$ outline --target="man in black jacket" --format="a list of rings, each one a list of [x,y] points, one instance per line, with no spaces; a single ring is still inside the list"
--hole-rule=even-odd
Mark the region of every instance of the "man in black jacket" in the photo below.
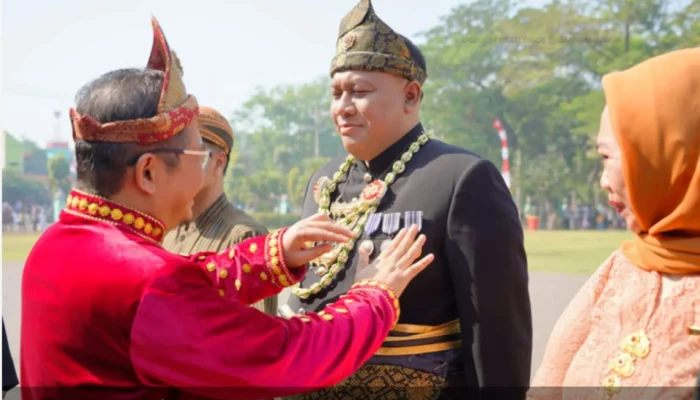
[[[333,160],[318,170],[308,183],[303,208],[304,217],[322,211],[356,232],[356,239],[315,260],[305,278],[279,313],[286,316],[320,310],[349,289],[362,253],[375,258],[401,227],[417,223],[427,238],[423,252],[435,254],[435,261],[409,286],[401,300],[402,317],[381,349],[358,373],[338,387],[311,394],[308,398],[406,398],[405,388],[422,386],[420,398],[477,398],[522,399],[529,384],[531,363],[532,329],[527,266],[522,229],[513,199],[497,167],[473,153],[431,138],[420,122],[419,112],[427,71],[425,59],[417,46],[393,30],[376,15],[369,0],[362,0],[342,21],[330,73],[333,78],[331,116],[349,156]]]
[[[7,392],[18,385],[19,383],[11,353],[7,337],[3,317],[2,322],[3,357],[2,377],[3,391],[3,399]]]

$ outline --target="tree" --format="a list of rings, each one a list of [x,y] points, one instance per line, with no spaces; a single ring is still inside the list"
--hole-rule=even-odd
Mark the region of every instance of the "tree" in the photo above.
[[[28,178],[18,171],[4,169],[2,172],[2,184],[3,202],[13,203],[17,201],[21,201],[26,204],[50,204],[51,199],[46,185],[40,181]]]
[[[28,174],[45,176],[48,175],[48,161],[46,151],[42,149],[34,142],[28,139],[24,139],[23,144],[25,152],[24,157],[24,172]]]
[[[69,193],[71,187],[70,170],[70,166],[63,154],[58,154],[58,155],[50,159],[48,164],[49,180],[49,187],[52,195],[55,196],[59,191],[65,194]]]

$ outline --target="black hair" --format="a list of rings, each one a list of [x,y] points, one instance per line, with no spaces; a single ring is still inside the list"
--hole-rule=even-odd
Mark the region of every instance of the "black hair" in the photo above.
[[[76,95],[76,111],[82,115],[89,115],[101,123],[131,120],[154,117],[157,113],[164,76],[162,71],[150,69],[119,69],[105,74],[83,86]],[[182,131],[175,136],[151,146],[143,146],[133,143],[92,142],[78,139],[75,145],[75,153],[78,188],[105,197],[109,197],[120,191],[123,186],[127,167],[127,159],[141,152],[156,148],[185,148],[186,138]],[[180,160],[174,155],[167,155],[162,158],[170,166],[175,166]]]
[[[409,51],[410,55],[410,59],[419,67],[425,71],[427,78],[427,65],[426,60],[422,52],[419,47],[414,44],[414,43],[404,36],[399,34],[399,37],[403,40],[407,47]],[[424,97],[424,92],[425,91],[421,90],[421,101]]]
[[[225,176],[226,175],[230,160],[230,155],[232,150],[231,148],[227,154],[222,147],[212,141],[209,140],[203,137],[202,140],[206,143],[216,147],[216,148],[224,153],[226,157],[226,162],[223,171],[223,176]]]

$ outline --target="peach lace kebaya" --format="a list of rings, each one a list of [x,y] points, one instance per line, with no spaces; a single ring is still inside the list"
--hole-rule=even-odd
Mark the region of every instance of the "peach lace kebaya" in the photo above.
[[[700,337],[688,328],[700,326],[700,49],[686,49],[655,57],[627,70],[610,74],[602,79],[613,132],[621,150],[624,181],[629,195],[629,205],[642,229],[635,239],[622,245],[594,274],[574,298],[560,318],[551,335],[544,358],[528,393],[529,399],[665,399],[692,398],[700,364]]]

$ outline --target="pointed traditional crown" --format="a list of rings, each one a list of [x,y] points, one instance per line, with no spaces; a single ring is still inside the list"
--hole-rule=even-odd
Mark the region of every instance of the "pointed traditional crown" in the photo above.
[[[331,63],[330,73],[332,77],[337,72],[345,70],[365,70],[385,72],[403,77],[423,84],[427,77],[424,59],[417,46],[401,35],[397,33],[378,17],[373,8],[370,0],[361,0],[341,21],[336,48],[336,54]]]
[[[115,121],[102,124],[90,115],[81,115],[74,109],[69,110],[72,123],[74,140],[78,139],[97,142],[128,143],[150,144],[159,142],[174,136],[195,120],[199,113],[198,103],[195,97],[187,94],[182,77],[182,68],[175,52],[171,51],[164,34],[157,21],[153,16],[152,20],[153,32],[153,44],[147,68],[164,71],[164,78],[158,108],[158,114],[152,118],[123,121]]]

